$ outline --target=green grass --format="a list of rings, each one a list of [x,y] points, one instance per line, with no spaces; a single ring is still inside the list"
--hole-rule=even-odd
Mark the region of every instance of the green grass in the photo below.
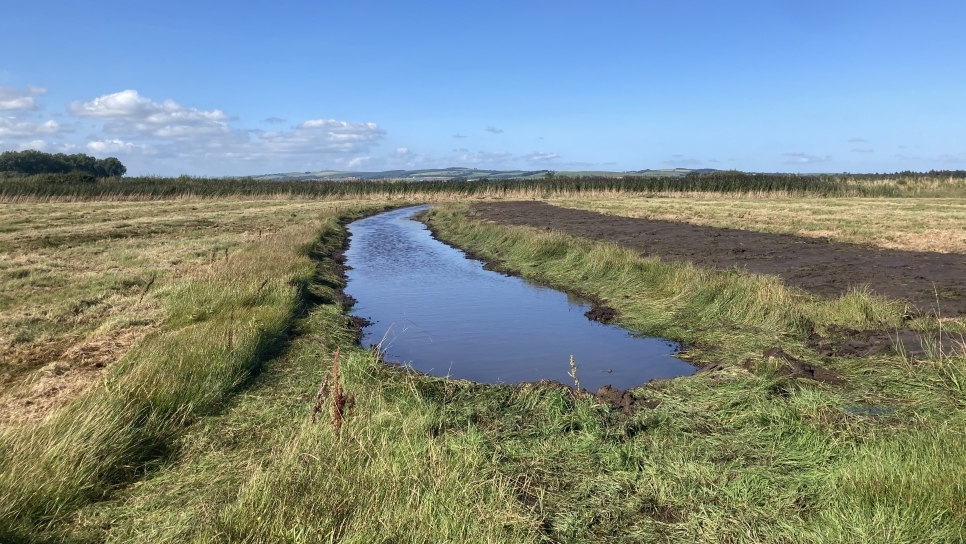
[[[34,425],[3,428],[0,439],[0,541],[24,539],[39,527],[59,522],[82,504],[105,497],[115,485],[136,478],[167,452],[167,448],[189,421],[217,410],[278,345],[300,305],[314,269],[307,248],[317,230],[332,231],[340,228],[332,215],[320,223],[306,223],[249,245],[232,255],[230,261],[219,261],[181,284],[168,299],[168,315],[159,329],[145,338],[116,365],[95,388],[50,417]]]
[[[632,329],[690,343],[693,361],[723,363],[724,370],[650,384],[634,391],[653,405],[628,418],[586,396],[576,399],[568,389],[547,385],[489,386],[410,373],[384,366],[375,354],[357,347],[335,290],[342,284],[329,253],[346,235],[333,214],[322,223],[249,248],[254,262],[273,265],[271,288],[255,295],[262,278],[238,260],[235,271],[219,268],[209,276],[190,278],[173,302],[161,329],[134,350],[97,390],[40,427],[0,436],[0,541],[167,542],[958,542],[966,527],[966,396],[966,358],[956,354],[916,362],[896,356],[825,360],[803,345],[807,333],[834,323],[850,327],[899,326],[904,307],[859,291],[832,301],[785,289],[777,280],[736,271],[715,272],[645,257],[611,246],[549,232],[472,222],[458,203],[432,210],[426,219],[443,238],[497,260],[537,281],[596,294],[621,311],[621,323]],[[319,384],[330,369],[336,347],[342,352],[341,374],[356,403],[338,434],[330,422],[331,399],[315,425],[308,420]],[[761,350],[773,346],[841,373],[848,385],[835,386],[781,377]],[[225,331],[234,325],[235,356],[227,356]],[[268,351],[283,330],[294,340]],[[301,300],[312,301],[305,314],[294,312]]]
[[[803,346],[807,333],[834,323],[859,329],[900,325],[902,306],[858,291],[832,301],[785,289],[776,279],[739,272],[713,272],[647,258],[613,246],[534,229],[504,227],[465,220],[461,206],[432,210],[426,218],[443,238],[488,257],[543,283],[595,293],[622,312],[622,323],[630,328],[692,344],[688,356],[699,362],[724,362],[726,370],[644,388],[640,393],[664,401],[655,411],[646,411],[625,424],[620,441],[589,441],[600,465],[595,470],[576,460],[546,476],[550,482],[569,473],[558,507],[582,528],[582,541],[638,533],[638,538],[680,541],[736,541],[957,542],[966,527],[966,492],[963,377],[966,364],[963,354],[910,364],[899,356],[824,360]],[[838,387],[778,378],[760,350],[772,345],[841,373],[849,385]],[[518,474],[537,450],[554,459],[580,459],[542,443],[537,449],[520,448]],[[847,410],[856,406],[885,407],[878,417]],[[604,519],[622,519],[610,535],[596,526]]]

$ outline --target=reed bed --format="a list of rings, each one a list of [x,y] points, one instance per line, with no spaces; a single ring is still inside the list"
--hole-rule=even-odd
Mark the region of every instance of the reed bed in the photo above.
[[[771,174],[751,174],[739,172],[715,172],[677,177],[651,177],[630,174],[616,177],[581,177],[551,176],[546,179],[418,181],[394,180],[344,181],[276,181],[247,178],[148,177],[104,178],[88,183],[54,182],[43,176],[0,178],[0,202],[37,201],[142,200],[193,198],[244,198],[248,197],[346,199],[407,199],[533,197],[549,197],[567,195],[600,195],[618,193],[688,195],[693,194],[740,195],[745,197],[780,196],[862,197],[945,196],[966,196],[966,172],[901,173],[887,176],[871,175],[862,176]]]

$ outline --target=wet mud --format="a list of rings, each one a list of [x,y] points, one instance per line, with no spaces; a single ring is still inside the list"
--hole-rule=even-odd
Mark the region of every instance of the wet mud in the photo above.
[[[821,296],[832,297],[844,294],[854,287],[867,286],[876,294],[906,302],[919,314],[936,313],[937,305],[943,317],[966,315],[966,254],[907,251],[833,242],[826,239],[692,225],[686,223],[605,215],[594,212],[561,208],[540,202],[507,202],[477,203],[470,211],[475,218],[500,224],[536,227],[618,244],[647,256],[657,256],[665,260],[691,262],[700,267],[724,270],[736,267],[755,273],[779,276],[787,284]]]

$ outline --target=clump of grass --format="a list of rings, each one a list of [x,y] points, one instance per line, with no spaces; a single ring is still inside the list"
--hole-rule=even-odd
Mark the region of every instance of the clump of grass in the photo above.
[[[339,373],[339,356],[340,352],[338,348],[335,354],[332,372],[333,390],[333,424],[337,433],[341,432],[344,419],[355,404],[355,396],[346,393]]]

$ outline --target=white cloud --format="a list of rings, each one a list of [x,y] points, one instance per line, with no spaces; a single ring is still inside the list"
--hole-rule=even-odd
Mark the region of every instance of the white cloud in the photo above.
[[[497,134],[501,134],[505,131],[504,130],[496,127],[490,126],[485,129],[485,130],[492,133]]]
[[[18,119],[14,117],[0,117],[0,138],[9,138],[16,139],[33,138],[39,135],[47,135],[51,136],[74,131],[74,126],[57,123],[56,121],[50,120],[40,123],[35,123]]]
[[[150,154],[154,153],[154,149],[150,146],[146,145],[137,145],[131,142],[126,142],[119,139],[109,139],[105,140],[97,140],[91,141],[86,144],[86,148],[93,153],[101,154],[122,153],[139,153]]]
[[[26,92],[22,92],[14,88],[8,87],[0,87],[0,110],[33,110],[36,106],[34,96],[46,93],[46,89],[40,87],[36,87],[31,85]]]
[[[466,138],[468,137],[459,133],[457,133],[453,135],[453,138],[457,138],[459,139]]]
[[[852,149],[851,152],[860,153],[873,153],[875,149],[869,148],[858,148],[856,149]]]
[[[19,144],[18,148],[21,150],[33,150],[60,153],[75,153],[79,151],[78,146],[71,144],[57,144],[41,139],[36,139]]]
[[[816,156],[798,152],[789,152],[782,155],[792,158],[785,163],[787,164],[809,164],[832,161],[832,157],[827,155],[825,156]]]
[[[30,149],[40,151],[44,151],[48,146],[47,142],[43,140],[38,139],[32,141],[20,144],[19,148],[22,150]]]
[[[850,143],[864,143],[868,141],[864,139],[859,137],[854,137],[856,138],[851,138],[847,141]]]
[[[191,139],[221,135],[229,135],[232,131],[227,122],[237,119],[219,110],[203,110],[183,106],[171,100],[157,103],[133,90],[126,90],[120,92],[102,96],[87,102],[74,101],[68,106],[68,110],[73,116],[105,120],[104,130],[109,133],[135,135],[167,140],[174,139]]]
[[[354,123],[334,120],[315,119],[302,122],[292,130],[283,132],[264,132],[257,134],[255,140],[246,143],[238,150],[254,154],[334,154],[357,155],[365,152],[383,138],[386,132],[375,123]]]
[[[353,169],[358,168],[367,164],[372,161],[372,157],[367,156],[363,157],[355,157],[349,160],[346,164],[348,168]]]
[[[146,159],[142,166],[169,171],[174,168],[215,173],[248,173],[265,169],[303,169],[322,158],[322,163],[357,166],[370,159],[366,153],[385,136],[385,131],[375,123],[358,123],[326,119],[309,119],[288,130],[241,129],[230,125],[237,118],[219,109],[205,110],[182,105],[172,100],[156,102],[134,90],[127,90],[101,96],[86,102],[77,101],[70,104],[67,111],[74,116],[103,121],[103,135],[93,135],[86,148],[93,152],[132,156],[135,164]],[[286,121],[274,116],[261,121],[270,124],[278,124]],[[406,160],[419,160],[414,154]]]
[[[551,152],[534,152],[527,155],[520,157],[524,160],[528,162],[544,162],[549,161],[560,158],[558,154]]]

